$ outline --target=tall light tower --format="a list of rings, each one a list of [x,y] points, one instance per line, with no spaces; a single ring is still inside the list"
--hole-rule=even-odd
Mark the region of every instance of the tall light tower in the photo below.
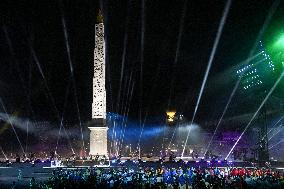
[[[94,66],[93,87],[93,91],[92,114],[92,120],[90,126],[88,127],[90,130],[90,150],[89,155],[107,156],[108,153],[107,148],[107,132],[108,128],[106,124],[106,100],[105,77],[105,49],[104,30],[103,17],[100,11],[97,17],[95,27],[95,38],[94,61]]]
[[[260,41],[257,50],[258,56],[254,59],[255,61],[249,63],[238,70],[237,73],[241,79],[241,85],[244,90],[245,94],[253,94],[253,99],[250,100],[261,99],[261,102],[267,94],[267,90],[271,88],[277,79],[276,75],[276,71],[277,65],[273,62],[271,57],[267,51],[262,41]],[[259,122],[258,126],[259,128],[259,135],[257,145],[258,143],[258,160],[261,166],[263,162],[269,161],[268,139],[267,132],[267,110],[265,104],[260,111],[258,120]],[[260,102],[255,101],[259,104]]]

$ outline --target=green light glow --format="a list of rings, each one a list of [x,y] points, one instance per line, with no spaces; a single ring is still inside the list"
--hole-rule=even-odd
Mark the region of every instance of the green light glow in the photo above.
[[[268,46],[268,50],[273,62],[274,62],[279,65],[283,66],[284,58],[284,34],[283,32],[275,36],[274,40],[270,41],[272,42],[271,45]]]
[[[282,34],[279,39],[276,43],[276,45],[283,48],[284,46],[284,34]]]
[[[280,36],[275,43],[274,42],[273,48],[278,51],[283,51],[284,47],[284,34],[281,34]]]

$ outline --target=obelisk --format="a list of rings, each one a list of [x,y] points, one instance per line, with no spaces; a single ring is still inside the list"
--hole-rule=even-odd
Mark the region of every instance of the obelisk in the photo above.
[[[95,29],[95,38],[94,61],[94,66],[93,87],[93,91],[92,114],[92,119],[91,123],[88,128],[90,129],[90,150],[89,155],[93,155],[106,156],[108,155],[107,144],[107,132],[108,128],[106,124],[106,100],[105,77],[105,48],[104,29],[103,18],[100,10],[96,20]]]

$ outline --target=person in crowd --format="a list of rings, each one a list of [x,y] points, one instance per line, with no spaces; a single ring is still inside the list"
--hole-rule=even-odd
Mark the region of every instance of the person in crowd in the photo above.
[[[51,178],[46,182],[41,184],[39,188],[49,187],[50,188],[76,188],[80,187],[87,188],[104,188],[109,189],[114,188],[134,188],[145,189],[147,188],[152,189],[175,188],[179,189],[194,188],[206,189],[217,188],[283,188],[284,186],[284,180],[283,175],[280,175],[279,172],[274,172],[270,170],[257,169],[253,170],[242,168],[209,168],[201,169],[192,167],[190,168],[181,167],[177,168],[173,168],[159,167],[155,169],[151,167],[148,167],[144,169],[135,170],[131,168],[117,169],[101,169],[96,167],[92,169],[84,169],[66,170],[60,169],[56,170]]]

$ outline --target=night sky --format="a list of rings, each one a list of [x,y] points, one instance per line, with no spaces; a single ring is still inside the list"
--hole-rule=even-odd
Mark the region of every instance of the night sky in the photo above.
[[[132,119],[137,120],[147,116],[149,120],[163,117],[167,109],[175,109],[184,114],[186,118],[191,119],[224,8],[226,1],[214,0],[195,1],[145,0],[144,29],[144,60],[141,67],[141,26],[143,25],[141,13],[141,1],[104,0],[101,7],[104,17],[106,40],[106,67],[107,111],[120,114],[126,114]],[[63,115],[66,122],[73,124],[78,124],[78,116],[75,96],[77,95],[81,119],[85,122],[91,119],[92,86],[93,66],[93,54],[95,43],[95,23],[100,4],[98,0],[64,1],[21,1],[17,2],[7,1],[0,12],[2,20],[0,34],[0,95],[6,107],[7,113],[27,118],[55,122]],[[247,1],[233,0],[229,12],[204,91],[196,117],[196,122],[202,124],[219,119],[237,79],[236,72],[240,62],[247,58],[267,17],[271,12],[271,7],[274,1],[264,0],[253,0]],[[225,118],[252,113],[256,110],[262,99],[257,93],[244,94],[238,91],[229,108]],[[283,27],[283,1],[281,1],[271,19],[262,37],[273,35],[269,33],[273,25],[277,24]],[[271,116],[279,115],[281,105],[283,101],[283,96],[275,94],[270,100],[268,108],[273,112]],[[70,58],[74,71],[74,80],[71,76],[63,24],[65,22],[70,50]],[[176,63],[175,58],[180,27],[182,29],[179,52]],[[121,71],[123,59],[125,60],[122,81],[120,82]],[[44,80],[38,68],[39,64],[45,79]],[[131,97],[131,86],[133,86],[133,93]]]

